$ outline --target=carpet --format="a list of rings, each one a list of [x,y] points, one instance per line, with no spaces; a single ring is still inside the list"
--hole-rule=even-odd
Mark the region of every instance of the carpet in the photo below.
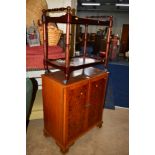
[[[129,110],[127,109],[117,108],[114,110],[104,109],[103,116],[103,124],[102,128],[99,128],[95,127],[81,137],[77,140],[75,141],[74,145],[71,146],[68,153],[65,155],[129,155]],[[29,155],[63,155],[60,151],[60,149],[56,144],[53,138],[49,137],[47,138],[43,136],[43,119],[37,119],[39,120],[34,120],[30,121],[27,132],[26,139],[26,154]]]
[[[108,66],[108,71],[110,72],[108,84],[106,96],[105,103],[105,108],[107,108],[114,109],[116,105],[117,106],[124,107],[128,108],[129,106],[129,63],[126,61],[119,61],[115,62],[110,62]],[[104,69],[103,65],[96,65],[95,67],[99,68],[100,69],[104,70]]]

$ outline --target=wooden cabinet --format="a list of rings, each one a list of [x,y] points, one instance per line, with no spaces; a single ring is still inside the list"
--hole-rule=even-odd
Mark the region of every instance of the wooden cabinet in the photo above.
[[[106,90],[106,86],[108,77],[108,73],[95,68],[89,67],[89,68],[73,71],[67,84],[63,84],[64,76],[63,71],[59,71],[55,73],[49,73],[42,76],[42,81],[43,91],[42,89],[43,97],[44,119],[44,134],[47,136],[52,136],[56,141],[56,142],[60,147],[63,152],[66,152],[71,144],[73,144],[76,139],[87,131],[91,128],[97,125],[97,126],[101,127],[102,123],[102,114],[104,103],[104,99]]]
[[[80,136],[93,127],[97,125],[100,127],[102,126],[102,114],[108,76],[107,67],[108,62],[110,37],[112,32],[112,26],[113,16],[105,16],[104,20],[95,20],[87,18],[81,18],[73,15],[70,7],[66,8],[55,8],[51,9],[43,10],[42,20],[44,32],[44,62],[46,73],[45,75],[42,75],[42,88],[43,98],[44,120],[44,134],[47,136],[52,136],[60,147],[63,152],[66,152],[71,144]],[[61,23],[66,24],[65,54],[65,59],[61,59],[55,60],[48,58],[48,22],[57,23]],[[106,26],[108,30],[107,34],[106,47],[105,51],[102,57],[95,58],[88,57],[86,52],[88,33],[88,25],[95,25]],[[70,57],[70,55],[73,51],[70,50],[70,39],[71,25],[82,25],[85,27],[84,44],[84,51],[82,56],[74,57]],[[63,11],[67,12],[63,15],[58,17],[50,17],[48,13],[57,11]],[[105,68],[105,72],[90,66],[103,64]],[[49,66],[62,70],[54,73],[50,73]]]

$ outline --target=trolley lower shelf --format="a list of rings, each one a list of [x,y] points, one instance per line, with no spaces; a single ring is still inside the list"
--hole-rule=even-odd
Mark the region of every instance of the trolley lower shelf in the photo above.
[[[68,80],[71,72],[75,70],[86,68],[91,66],[100,64],[104,64],[104,59],[102,60],[103,59],[99,59],[88,57],[83,58],[82,56],[80,57],[74,57],[70,58],[69,67],[66,67],[66,64],[65,59],[57,59],[55,60],[51,59],[47,59],[46,61],[47,69],[48,71],[48,66],[52,66],[53,67],[61,70],[64,71],[66,79],[67,80]]]

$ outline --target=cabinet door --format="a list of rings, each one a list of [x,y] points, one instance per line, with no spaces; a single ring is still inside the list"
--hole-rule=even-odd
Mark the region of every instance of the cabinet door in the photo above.
[[[103,76],[99,78],[95,78],[91,80],[90,81],[90,85],[89,98],[88,119],[88,127],[90,127],[101,121],[102,121],[102,114],[104,102],[105,93],[107,78],[104,76]]]
[[[67,110],[67,136],[68,141],[72,140],[80,135],[84,130],[86,122],[85,106],[87,102],[88,98],[88,90],[89,82],[88,80],[81,83],[74,85],[70,86],[72,87],[67,88],[66,94]]]

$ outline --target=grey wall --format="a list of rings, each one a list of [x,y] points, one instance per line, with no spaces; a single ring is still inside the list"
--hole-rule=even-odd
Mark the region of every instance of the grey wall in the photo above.
[[[122,27],[123,24],[129,24],[129,16],[128,12],[115,12],[117,13],[113,12],[109,13],[105,12],[106,13],[96,12],[79,12],[76,14],[80,17],[91,16],[101,16],[106,15],[113,16],[113,28],[112,30],[113,34],[118,34],[119,36],[120,37],[121,37]],[[100,28],[102,27],[98,26],[89,26],[88,31],[90,32],[94,32],[94,33]]]

